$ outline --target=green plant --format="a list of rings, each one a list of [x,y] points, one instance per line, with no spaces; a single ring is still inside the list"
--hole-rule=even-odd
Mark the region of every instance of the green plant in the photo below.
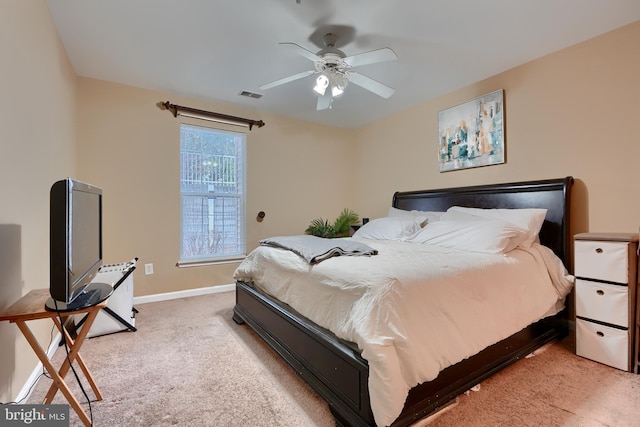
[[[359,218],[358,214],[351,210],[345,208],[332,225],[328,220],[320,218],[314,219],[304,233],[325,238],[332,238],[348,236],[350,226],[358,222]]]

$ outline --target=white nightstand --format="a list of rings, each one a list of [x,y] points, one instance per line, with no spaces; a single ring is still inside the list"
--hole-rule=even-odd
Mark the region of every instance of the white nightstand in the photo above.
[[[575,299],[576,315],[576,354],[625,371],[636,372],[638,367],[638,355],[636,339],[636,315],[638,248],[638,234],[628,233],[582,233],[574,236],[574,267],[576,279]]]

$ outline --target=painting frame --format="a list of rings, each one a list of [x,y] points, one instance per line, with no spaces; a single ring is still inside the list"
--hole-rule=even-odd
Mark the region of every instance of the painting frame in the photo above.
[[[478,97],[458,105],[439,111],[438,116],[438,162],[440,172],[444,172],[501,164],[505,163],[504,102],[504,89],[500,89]]]

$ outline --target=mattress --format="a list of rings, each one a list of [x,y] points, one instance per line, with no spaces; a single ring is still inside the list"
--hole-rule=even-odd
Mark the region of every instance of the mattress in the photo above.
[[[286,303],[317,324],[332,331],[338,337],[355,343],[369,364],[369,387],[371,407],[377,424],[381,426],[389,425],[400,414],[409,390],[420,383],[435,379],[440,371],[519,331],[530,324],[561,311],[566,296],[573,286],[573,279],[551,250],[538,244],[513,250],[505,254],[488,254],[399,241],[352,238],[377,250],[378,255],[358,257],[334,257],[312,266],[295,253],[282,249],[259,246],[236,269],[235,279],[248,283]]]

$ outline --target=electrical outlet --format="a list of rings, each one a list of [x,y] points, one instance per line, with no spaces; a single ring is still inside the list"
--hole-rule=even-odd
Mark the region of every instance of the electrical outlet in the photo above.
[[[151,263],[144,265],[145,271],[145,275],[150,275],[154,273],[153,266],[153,264]]]

